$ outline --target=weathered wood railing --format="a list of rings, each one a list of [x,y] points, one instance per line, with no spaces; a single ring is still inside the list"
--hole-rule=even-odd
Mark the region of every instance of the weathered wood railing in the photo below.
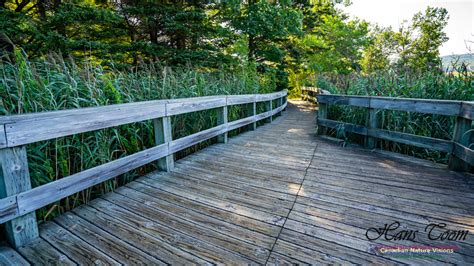
[[[269,94],[261,94],[203,97],[169,100],[162,100],[69,110],[8,116],[0,117],[0,162],[1,166],[0,177],[0,224],[5,223],[7,239],[14,246],[20,246],[39,236],[38,235],[35,210],[134,169],[157,160],[158,168],[169,171],[174,167],[173,154],[188,147],[217,136],[219,142],[227,142],[227,132],[244,126],[253,124],[252,128],[255,129],[258,121],[265,119],[269,121],[287,107],[286,91]],[[153,119],[155,134],[156,146],[75,174],[35,188],[31,188],[26,150],[25,145],[42,141],[126,124]],[[173,141],[170,116],[215,108],[220,108],[217,126]],[[227,114],[228,106],[248,104],[251,116],[228,123]],[[257,115],[256,104],[265,101],[266,111]],[[278,106],[274,108],[271,103],[278,100]]]
[[[301,96],[303,100],[311,101],[312,102],[316,102],[317,100],[316,96],[322,92],[321,89],[320,89],[316,87],[302,87],[301,90]]]
[[[365,146],[371,149],[375,148],[378,140],[384,140],[445,152],[450,153],[449,167],[454,170],[459,171],[469,171],[474,164],[474,151],[471,147],[473,140],[472,135],[472,121],[474,118],[474,102],[462,101],[418,99],[383,97],[359,96],[337,95],[328,95],[320,94],[316,96],[319,108],[317,118],[318,134],[325,134],[327,128],[331,128],[335,129],[342,128],[347,132],[355,133],[366,137]],[[400,132],[391,131],[378,128],[378,122],[377,115],[380,110],[391,110],[450,116],[456,117],[456,121],[452,140],[446,140]],[[368,113],[365,126],[327,119],[328,109],[328,105],[346,105],[368,108]]]

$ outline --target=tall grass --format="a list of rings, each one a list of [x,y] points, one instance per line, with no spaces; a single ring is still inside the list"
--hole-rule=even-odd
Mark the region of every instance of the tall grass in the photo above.
[[[117,70],[112,67],[107,68],[88,62],[77,64],[71,59],[66,60],[55,54],[51,54],[43,61],[30,61],[17,50],[14,62],[0,61],[0,115],[7,115],[105,105],[150,100],[228,94],[261,93],[272,92],[275,88],[268,81],[272,77],[259,77],[254,69],[242,67],[231,72],[223,70],[211,72],[187,68],[176,69],[150,64],[143,64],[128,71]],[[38,186],[142,150],[154,146],[154,136],[151,121],[146,121],[32,144],[27,146],[30,173],[33,186]],[[101,194],[112,190],[119,185],[133,180],[137,176],[155,170],[155,165],[151,164],[86,190],[37,211],[38,220],[42,221],[60,214]],[[214,126],[216,122],[216,110],[211,110],[176,116],[172,118],[173,130],[173,138],[178,138]],[[230,119],[236,119],[242,115],[242,108],[234,107],[230,114]],[[175,155],[181,157],[211,142],[207,142]]]
[[[474,77],[471,73],[464,71],[455,75],[437,72],[419,73],[402,73],[388,72],[375,74],[368,76],[355,75],[343,76],[319,76],[317,86],[336,94],[382,96],[414,98],[458,100],[470,101],[474,100]],[[379,126],[384,129],[437,138],[451,140],[454,126],[454,117],[394,111],[379,111],[378,116]],[[399,152],[447,164],[448,154],[387,141],[379,141],[378,147],[392,151]],[[365,125],[367,111],[363,108],[343,106],[330,106],[328,114],[330,119]],[[348,142],[362,142],[363,137],[348,134],[342,129],[330,131],[332,135],[343,138]]]

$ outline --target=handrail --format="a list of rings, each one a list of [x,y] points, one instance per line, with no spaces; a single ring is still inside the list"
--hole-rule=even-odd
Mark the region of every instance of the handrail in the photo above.
[[[317,101],[316,96],[322,92],[319,88],[315,87],[301,87],[301,95],[302,99],[308,101],[315,102]]]
[[[0,148],[13,147],[75,134],[117,126],[125,124],[203,110],[239,104],[243,104],[273,100],[286,96],[286,92],[278,92],[270,94],[262,95],[257,94],[253,95],[241,95],[200,97],[168,100],[149,101],[97,107],[84,108],[69,110],[16,115],[0,117]]]
[[[449,167],[454,170],[459,171],[468,171],[474,164],[474,151],[470,147],[472,140],[471,136],[472,132],[471,125],[474,118],[474,101],[439,100],[367,96],[333,95],[320,94],[316,96],[319,107],[317,120],[318,130],[318,134],[325,134],[328,128],[342,128],[346,131],[366,136],[365,146],[372,149],[376,147],[376,141],[380,139],[446,152],[450,154]],[[391,110],[450,116],[456,117],[456,123],[454,129],[452,140],[446,140],[393,131],[385,130],[378,128],[377,113],[381,110]],[[327,109],[330,104],[355,106],[367,108],[369,112],[365,126],[348,123],[327,119]]]
[[[168,171],[173,168],[173,154],[179,151],[214,137],[218,137],[221,142],[227,142],[227,132],[253,123],[253,128],[256,128],[256,122],[265,119],[270,121],[273,116],[282,112],[287,106],[286,98],[287,90],[269,94],[236,95],[200,97],[180,99],[151,101],[59,111],[24,114],[0,117],[0,161],[3,173],[0,177],[0,224],[7,222],[7,227],[14,224],[8,221],[15,219],[15,226],[22,225],[22,229],[11,233],[7,236],[14,246],[21,245],[38,236],[34,211],[56,201],[139,167],[154,161],[161,160],[161,168]],[[154,120],[156,146],[57,180],[32,189],[30,183],[25,145],[42,141],[146,120]],[[171,139],[171,116],[216,108],[220,108],[218,120],[219,125],[175,140]],[[230,105],[253,104],[250,109],[254,115],[230,122],[227,119],[227,110]],[[265,102],[266,111],[257,115],[256,104],[260,102]],[[272,104],[273,100],[278,100],[278,106],[274,108]],[[7,187],[6,191],[2,192],[2,186]]]

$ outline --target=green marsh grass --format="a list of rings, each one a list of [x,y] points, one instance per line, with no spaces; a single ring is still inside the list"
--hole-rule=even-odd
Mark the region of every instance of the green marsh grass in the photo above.
[[[334,94],[361,95],[416,98],[474,101],[474,75],[467,72],[455,75],[438,72],[425,73],[421,74],[387,72],[365,76],[357,75],[335,76],[322,76],[318,78],[317,86]],[[404,112],[384,110],[377,113],[379,127],[383,129],[448,140],[452,139],[455,119],[451,117],[436,115]],[[379,148],[423,158],[442,163],[447,163],[448,155],[444,153],[383,140],[378,142]],[[361,125],[365,125],[367,112],[364,108],[331,105],[328,111],[328,118]],[[363,143],[363,137],[353,134],[346,133],[343,129],[328,131],[332,135],[344,139],[348,142]]]
[[[216,95],[263,93],[273,92],[275,88],[268,81],[269,77],[259,78],[255,71],[244,67],[230,71],[223,70],[209,71],[186,68],[177,69],[151,64],[143,64],[129,70],[117,70],[112,67],[105,68],[86,61],[78,63],[71,59],[66,59],[56,54],[49,54],[44,61],[30,61],[17,50],[14,62],[6,61],[0,62],[0,115],[8,115],[58,110],[160,99],[167,99]],[[36,143],[27,146],[30,175],[34,187],[54,181],[64,177],[137,152],[155,146],[152,121],[145,121]],[[150,164],[66,198],[37,211],[37,217],[40,222],[54,217],[107,192],[113,191],[117,187],[133,180],[138,176],[155,170],[155,164]],[[216,109],[172,117],[173,139],[185,136],[216,125],[217,121]],[[210,140],[175,154],[178,159],[216,141]],[[230,110],[229,114],[230,120],[243,118],[244,111],[239,106]]]

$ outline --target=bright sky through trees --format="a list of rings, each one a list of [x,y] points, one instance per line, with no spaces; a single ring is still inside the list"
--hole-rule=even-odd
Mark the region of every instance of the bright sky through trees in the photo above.
[[[440,55],[463,54],[469,52],[466,47],[466,40],[474,41],[474,0],[352,0],[352,4],[348,7],[342,7],[343,10],[352,16],[356,16],[369,22],[376,23],[382,26],[392,26],[394,30],[398,29],[400,24],[405,20],[410,20],[415,13],[426,9],[427,6],[438,7],[442,7],[446,8],[450,17],[445,31],[449,37],[449,41],[444,44],[440,49]],[[474,52],[474,43],[468,43],[471,47],[471,51]]]

